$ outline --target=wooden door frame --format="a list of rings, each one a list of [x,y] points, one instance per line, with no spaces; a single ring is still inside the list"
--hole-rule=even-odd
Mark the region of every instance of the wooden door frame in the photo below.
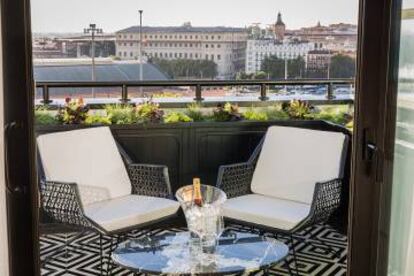
[[[6,196],[9,244],[9,275],[35,275],[39,273],[38,258],[37,208],[38,204],[35,165],[35,153],[33,123],[34,109],[34,92],[32,62],[30,6],[30,0],[0,0],[2,28],[1,29],[3,52],[2,72],[4,81],[4,91],[3,95],[4,101],[4,117],[3,134],[6,142],[4,142],[6,182]]]
[[[381,234],[378,230],[381,224],[380,217],[386,218],[386,214],[380,214],[381,198],[387,188],[381,185],[388,176],[376,173],[391,164],[378,162],[384,158],[392,161],[392,153],[389,149],[393,131],[385,132],[387,126],[386,121],[393,122],[391,112],[386,112],[387,108],[394,108],[391,94],[393,83],[389,81],[390,77],[389,63],[393,54],[390,50],[393,26],[391,19],[396,3],[402,0],[360,0],[359,41],[357,64],[358,63],[356,111],[353,157],[351,194],[350,203],[349,252],[348,269],[349,275],[374,275],[379,272],[377,266],[382,257],[378,252]],[[20,154],[20,162],[14,162],[14,168],[10,168],[11,194],[9,198],[10,260],[10,275],[35,275],[39,273],[38,257],[37,208],[38,204],[34,152],[33,119],[33,100],[34,90],[33,86],[30,21],[30,0],[1,0],[3,53],[4,54],[3,67],[5,97],[5,124],[16,122],[22,127],[12,134],[13,139],[18,139],[21,147],[14,152]],[[364,136],[379,147],[376,160],[368,163],[363,157],[364,148],[363,144]],[[389,133],[385,140],[384,133]]]
[[[350,214],[348,269],[348,275],[387,275],[387,246],[385,240],[389,222],[387,207],[390,197],[390,181],[393,158],[393,149],[396,102],[395,98],[397,77],[395,63],[398,56],[398,49],[392,47],[399,38],[399,12],[402,0],[362,0],[360,4],[359,39],[357,81],[356,85],[358,93],[355,104],[355,126],[351,185]],[[376,148],[372,160],[368,160],[367,143],[372,143]]]

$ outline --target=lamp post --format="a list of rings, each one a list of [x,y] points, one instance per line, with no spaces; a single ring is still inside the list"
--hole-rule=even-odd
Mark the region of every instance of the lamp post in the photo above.
[[[89,27],[84,29],[84,34],[91,34],[91,48],[92,68],[92,81],[95,81],[96,79],[95,66],[95,35],[98,34],[102,34],[103,32],[103,30],[99,28],[96,27],[96,24],[90,24]],[[95,90],[96,89],[92,88],[92,97],[95,98]]]
[[[143,38],[142,34],[143,34],[142,30],[143,24],[143,10],[139,10],[139,19],[140,23],[139,36],[139,61],[140,65],[139,66],[140,70],[139,79],[141,81],[143,81]],[[141,96],[143,92],[143,89],[141,85],[140,87],[140,92]]]

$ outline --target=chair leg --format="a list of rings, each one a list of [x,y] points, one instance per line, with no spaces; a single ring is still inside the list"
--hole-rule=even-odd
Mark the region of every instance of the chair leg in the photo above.
[[[112,255],[113,251],[115,250],[119,243],[121,239],[119,236],[112,237],[111,235],[110,239],[111,239],[109,251],[109,257],[107,269],[107,274],[105,275],[112,275],[112,270],[113,270],[115,265],[113,264]]]
[[[310,241],[306,238],[300,238],[306,245],[307,246],[313,246],[312,242],[313,243],[317,243],[322,246],[327,248],[328,251],[334,255],[332,256],[336,259],[338,259],[342,256],[339,255],[341,254],[340,250],[337,250],[333,249],[333,247],[316,237],[315,239],[312,239],[312,241]]]
[[[72,238],[68,239],[65,233],[65,242],[54,251],[54,253],[46,257],[42,260],[41,261],[41,267],[45,267],[47,263],[54,260],[63,254],[65,258],[68,256],[68,246],[70,245],[77,239],[84,235],[89,231],[86,230],[84,230],[73,236]],[[74,251],[76,248],[75,246],[72,250]]]
[[[99,243],[100,259],[100,275],[104,275],[103,273],[104,269],[103,264],[103,242],[102,240],[103,238],[101,233],[99,233]]]
[[[293,234],[290,234],[291,247],[292,247],[293,256],[295,268],[295,274],[299,276],[299,271],[298,267],[297,256],[295,247],[294,243]]]

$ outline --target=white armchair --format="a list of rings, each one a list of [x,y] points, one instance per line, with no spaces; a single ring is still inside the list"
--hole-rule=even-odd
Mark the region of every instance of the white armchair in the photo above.
[[[102,235],[117,237],[129,231],[149,226],[161,222],[165,222],[177,213],[179,205],[173,198],[168,177],[168,170],[166,166],[139,164],[133,164],[123,150],[119,148],[108,127],[99,127],[41,135],[37,139],[39,155],[39,163],[40,193],[43,210],[56,221],[63,224],[67,224],[98,232],[102,244]]]
[[[260,230],[286,234],[293,240],[292,236],[294,232],[314,224],[326,222],[340,204],[341,186],[348,141],[348,136],[340,132],[336,132],[277,126],[272,126],[268,130],[264,138],[256,149],[251,158],[245,163],[224,166],[220,166],[217,186],[224,190],[229,198],[222,209],[227,221],[250,226]],[[296,264],[295,250],[294,256]]]

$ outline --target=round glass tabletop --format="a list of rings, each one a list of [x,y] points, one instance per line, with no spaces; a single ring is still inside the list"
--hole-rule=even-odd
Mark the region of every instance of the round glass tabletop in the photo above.
[[[190,232],[182,232],[163,234],[154,236],[128,240],[120,244],[112,254],[112,258],[115,263],[132,271],[154,274],[181,275],[225,275],[237,273],[250,272],[270,267],[281,261],[288,255],[289,249],[284,243],[265,237],[253,234],[228,230],[223,233],[213,254],[202,253],[201,248],[190,241]]]

